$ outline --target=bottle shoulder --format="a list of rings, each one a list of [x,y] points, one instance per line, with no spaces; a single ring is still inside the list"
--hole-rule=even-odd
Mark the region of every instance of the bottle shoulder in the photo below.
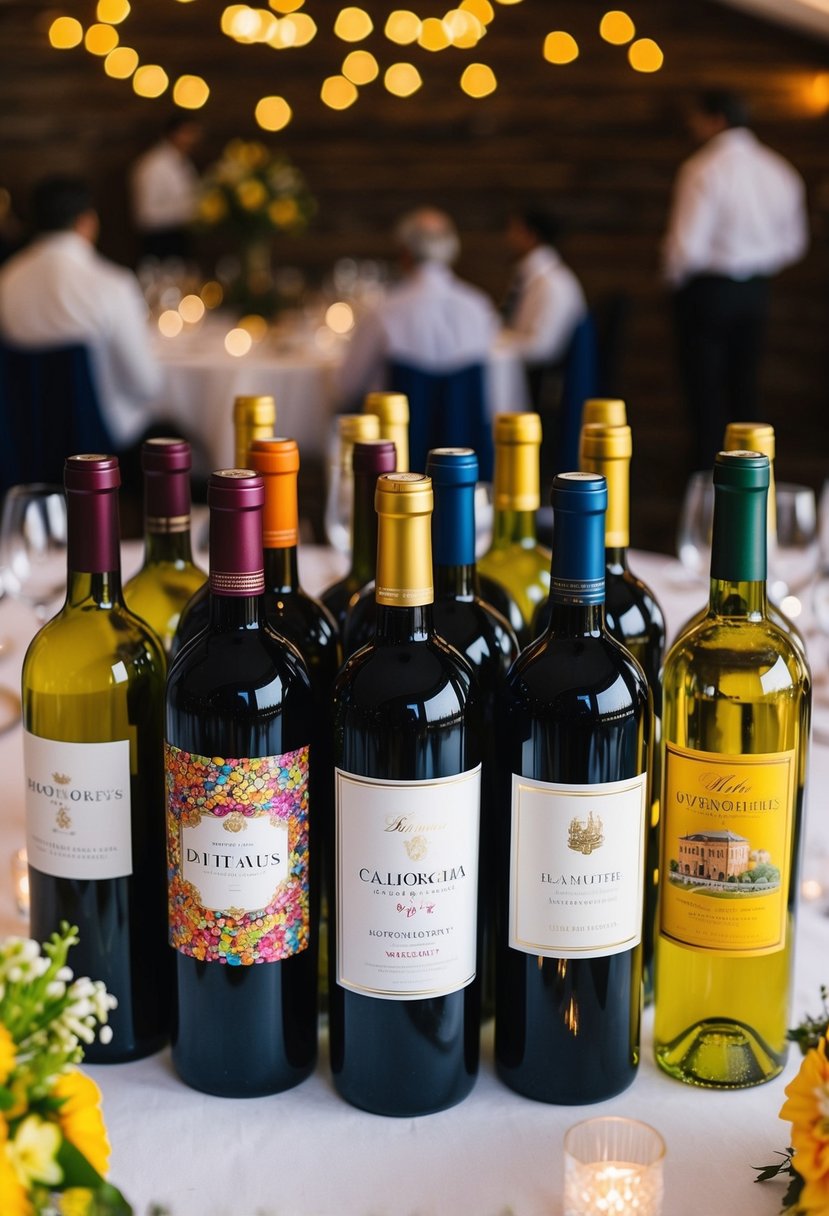
[[[187,686],[190,691],[210,692],[213,687],[226,695],[236,689],[243,690],[253,687],[263,687],[273,682],[310,689],[310,677],[304,660],[294,644],[267,625],[256,628],[224,631],[203,630],[179,651],[172,663],[167,686],[169,696],[174,696],[178,688]]]
[[[474,668],[492,667],[506,671],[519,653],[517,638],[508,620],[498,611],[478,596],[459,598],[447,596],[436,598],[433,607],[433,616],[436,633],[444,638],[470,662]]]
[[[473,670],[467,660],[446,639],[434,634],[425,639],[391,645],[375,641],[370,642],[346,659],[334,685],[335,700],[341,702],[357,701],[376,707],[403,702],[413,698],[423,702],[436,699],[447,699],[458,708],[477,698],[477,684]]]
[[[682,685],[689,694],[694,687],[720,690],[721,695],[735,696],[739,699],[763,699],[775,693],[798,688],[808,692],[811,684],[811,675],[805,655],[786,630],[768,617],[755,621],[744,618],[723,617],[708,613],[693,619],[672,645],[665,659],[663,681],[666,688]]]
[[[605,583],[606,603],[606,616],[608,628],[616,637],[635,636],[651,632],[659,633],[664,641],[665,630],[664,614],[652,590],[630,570],[625,568],[617,571],[607,571]]]
[[[511,697],[530,706],[551,706],[558,712],[573,713],[579,716],[595,713],[597,708],[602,712],[637,711],[648,703],[648,684],[640,665],[626,649],[607,633],[583,637],[561,637],[545,635],[537,639],[523,651],[511,669],[508,682]]]
[[[65,605],[57,615],[44,625],[29,645],[23,664],[23,684],[32,688],[39,686],[48,691],[59,691],[61,687],[73,693],[81,693],[155,677],[162,688],[166,670],[166,659],[161,642],[152,627],[121,602],[106,608],[91,604],[70,607]]]

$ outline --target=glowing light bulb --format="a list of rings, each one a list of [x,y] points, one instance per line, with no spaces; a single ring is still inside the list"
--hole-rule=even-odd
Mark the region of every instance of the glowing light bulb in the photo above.
[[[149,98],[159,97],[168,87],[169,79],[166,72],[158,65],[141,65],[135,72],[133,78],[133,89],[137,95]]]
[[[282,96],[270,96],[260,99],[255,108],[255,119],[259,126],[266,130],[273,131],[284,129],[292,119],[292,109]]]
[[[84,32],[81,23],[73,17],[63,16],[55,19],[50,26],[48,35],[51,46],[56,49],[71,49],[79,45],[83,40]]]
[[[336,19],[334,26],[334,34],[345,41],[359,41],[367,37],[373,31],[373,23],[368,13],[364,10],[357,7],[346,7],[341,10]]]
[[[325,105],[333,109],[340,110],[346,109],[356,101],[358,96],[358,91],[355,85],[343,75],[335,75],[324,79],[321,91],[321,98]]]
[[[379,74],[379,67],[376,59],[371,53],[361,50],[349,52],[343,63],[342,74],[356,85],[365,85],[375,80]]]
[[[391,65],[386,71],[384,77],[384,85],[388,92],[400,97],[408,97],[415,93],[422,85],[422,79],[418,70],[413,64],[402,62]]]
[[[409,10],[396,10],[389,14],[385,27],[384,32],[387,39],[400,45],[406,45],[416,42],[420,34],[422,25],[421,21],[417,14]]]
[[[198,109],[204,106],[208,99],[210,91],[209,87],[202,77],[193,75],[182,75],[175,83],[172,94],[175,104],[185,109]]]
[[[622,45],[631,41],[635,33],[635,25],[628,14],[619,10],[614,10],[606,12],[601,20],[599,28],[600,36],[606,41],[614,45]]]
[[[654,40],[647,38],[640,38],[631,44],[628,51],[628,58],[630,65],[634,70],[645,73],[657,72],[662,66],[664,61],[664,55],[661,49]]]
[[[554,64],[561,65],[574,61],[578,57],[579,51],[578,45],[574,37],[565,31],[553,31],[545,38],[543,53],[546,60]]]

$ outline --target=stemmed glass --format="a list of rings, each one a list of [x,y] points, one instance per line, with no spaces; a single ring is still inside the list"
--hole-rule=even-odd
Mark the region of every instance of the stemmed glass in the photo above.
[[[677,530],[677,553],[681,564],[693,580],[706,581],[709,576],[712,535],[714,493],[712,471],[702,470],[691,474],[686,487]]]
[[[778,483],[775,494],[776,530],[770,537],[769,550],[769,595],[790,617],[797,618],[804,608],[799,595],[812,580],[817,572],[819,562],[818,515],[815,493],[810,487],[788,483]]]
[[[66,576],[67,521],[65,498],[62,487],[43,483],[13,486],[6,495],[0,526],[0,565],[3,569],[3,584],[8,594],[33,608],[39,624],[48,619],[55,600],[64,589]]]

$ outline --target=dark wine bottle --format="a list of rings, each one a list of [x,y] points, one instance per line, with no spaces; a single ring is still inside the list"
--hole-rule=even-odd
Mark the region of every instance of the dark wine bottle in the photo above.
[[[641,668],[607,632],[604,621],[604,515],[608,496],[604,478],[590,473],[566,473],[555,477],[551,496],[554,519],[550,626],[522,653],[510,672],[504,708],[504,762],[496,853],[500,858],[496,911],[496,1065],[500,1076],[511,1088],[540,1101],[579,1105],[609,1097],[631,1084],[638,1065],[642,994],[642,929],[646,829],[649,810],[647,768],[651,729],[649,693]]]
[[[144,564],[125,586],[124,594],[130,608],[153,628],[169,654],[182,609],[206,581],[206,574],[193,563],[190,530],[191,492],[190,487],[191,451],[189,442],[174,438],[155,438],[143,442],[141,454],[144,483],[144,523],[145,543]]]
[[[393,441],[376,439],[355,442],[352,449],[353,491],[351,566],[347,574],[323,592],[321,601],[335,619],[342,633],[350,601],[372,582],[375,575],[377,540],[377,520],[374,504],[374,496],[377,477],[383,473],[395,471],[396,454]]]
[[[464,659],[434,632],[430,526],[433,494],[430,479],[420,474],[392,474],[378,478],[376,499],[379,518],[376,633],[373,642],[346,662],[335,687],[335,891],[330,1003],[331,1065],[336,1088],[350,1103],[378,1114],[410,1116],[447,1108],[468,1095],[477,1074],[479,1052],[478,869],[481,740],[473,673]]]
[[[119,467],[116,457],[80,455],[66,460],[65,483],[68,519],[68,572],[66,600],[60,612],[39,631],[25,655],[22,678],[27,825],[32,937],[43,942],[65,921],[78,926],[80,939],[72,954],[74,972],[102,980],[119,1003],[108,1019],[114,1035],[110,1043],[93,1042],[84,1048],[89,1062],[118,1062],[140,1058],[160,1048],[169,1037],[173,983],[172,957],[167,945],[163,768],[162,763],[165,657],[155,632],[124,605],[121,588],[118,503]]]
[[[316,1059],[316,927],[310,915],[315,874],[308,790],[309,749],[313,711],[309,675],[297,651],[266,624],[262,540],[263,480],[249,469],[215,472],[209,480],[210,535],[209,624],[174,661],[167,683],[166,760],[170,935],[176,958],[179,1010],[173,1037],[173,1061],[182,1079],[195,1088],[222,1096],[257,1096],[293,1087],[311,1072]]]

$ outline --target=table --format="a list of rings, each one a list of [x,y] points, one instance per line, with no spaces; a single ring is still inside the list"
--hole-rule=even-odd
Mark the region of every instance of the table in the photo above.
[[[335,405],[336,373],[345,348],[343,340],[326,330],[283,332],[252,345],[248,353],[236,357],[225,350],[225,337],[234,324],[213,314],[199,326],[186,327],[178,336],[166,339],[155,333],[152,345],[164,372],[164,390],[148,409],[153,418],[176,424],[194,445],[194,466],[200,475],[233,463],[232,403],[236,395],[271,394],[277,406],[277,434],[296,439],[303,456],[325,457],[328,451]],[[487,367],[488,399],[491,412],[528,409],[526,381],[521,360],[505,346],[495,346]]]
[[[728,1093],[693,1089],[665,1078],[651,1060],[652,1010],[645,1017],[641,1070],[631,1089],[614,1099],[591,1107],[563,1108],[530,1102],[501,1085],[493,1072],[491,1024],[484,1028],[481,1073],[470,1098],[452,1110],[424,1118],[395,1120],[364,1114],[346,1105],[332,1089],[323,1034],[318,1069],[308,1081],[289,1093],[250,1101],[217,1099],[190,1091],[175,1077],[167,1051],[135,1064],[89,1068],[102,1090],[113,1151],[111,1175],[143,1216],[151,1201],[166,1202],[178,1216],[562,1216],[562,1135],[572,1123],[602,1112],[642,1118],[662,1131],[667,1143],[665,1216],[778,1216],[783,1185],[754,1186],[752,1166],[767,1164],[787,1145],[789,1128],[776,1116],[801,1058],[793,1051],[783,1076],[762,1087]],[[800,906],[793,1019],[819,1008],[819,984],[829,981],[829,921],[818,904]],[[706,588],[677,578],[678,564],[655,554],[631,554],[631,567],[658,591],[672,631],[702,602]],[[0,765],[6,774],[4,811],[0,825],[0,849],[6,859],[25,839],[20,727],[0,735]],[[822,814],[821,792],[829,781],[829,746],[819,742],[813,746],[804,856],[813,863],[829,855],[829,825]],[[0,682],[17,682],[25,641],[35,627],[20,605],[0,602],[0,630],[20,643],[0,664]],[[343,572],[345,559],[332,551],[309,546],[300,552],[300,574],[308,591],[317,592]],[[7,863],[0,873],[0,933],[25,930],[14,910]],[[140,547],[134,542],[123,549],[127,573],[140,561]]]

